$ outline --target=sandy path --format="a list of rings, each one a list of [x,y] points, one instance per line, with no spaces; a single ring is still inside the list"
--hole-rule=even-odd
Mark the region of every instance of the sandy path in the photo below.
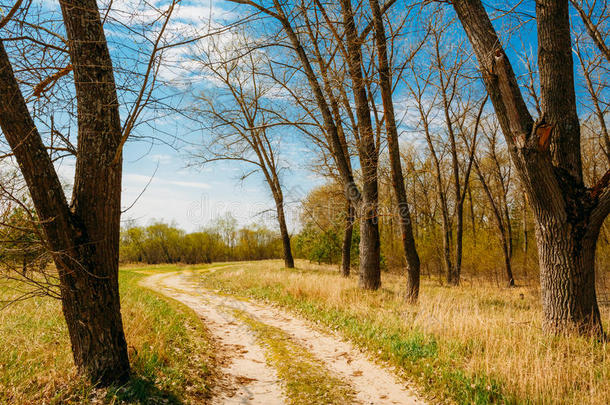
[[[147,286],[182,302],[193,309],[206,321],[206,325],[227,350],[227,366],[222,371],[230,376],[238,388],[235,394],[221,395],[217,403],[226,404],[284,404],[281,385],[273,369],[266,364],[263,350],[257,343],[254,335],[247,326],[229,314],[231,309],[239,309],[258,321],[281,329],[323,362],[329,370],[351,386],[357,393],[356,399],[363,404],[424,404],[395,375],[373,362],[349,343],[333,335],[320,332],[306,321],[275,308],[216,294],[189,280],[187,275],[180,273],[166,273],[149,277],[144,281]]]
[[[267,365],[263,349],[257,344],[255,335],[248,328],[232,316],[220,305],[214,305],[186,290],[181,289],[179,276],[174,273],[153,275],[144,280],[142,284],[179,301],[191,308],[205,321],[206,326],[216,340],[221,350],[219,354],[220,367],[223,377],[218,388],[223,392],[216,392],[212,404],[257,404],[261,405],[280,404],[284,403],[282,388],[274,369]]]

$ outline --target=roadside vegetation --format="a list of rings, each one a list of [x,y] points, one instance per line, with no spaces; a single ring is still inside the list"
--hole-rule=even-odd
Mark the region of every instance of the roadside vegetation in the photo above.
[[[343,278],[335,268],[298,261],[296,270],[285,269],[279,260],[239,264],[216,271],[195,272],[194,276],[203,286],[244,297],[249,297],[279,305],[317,323],[325,329],[334,330],[371,353],[374,357],[392,364],[400,375],[414,382],[417,388],[433,402],[478,403],[522,403],[605,404],[610,396],[610,362],[607,343],[579,336],[555,337],[542,334],[539,292],[535,287],[500,288],[480,282],[471,285],[465,284],[458,290],[441,286],[435,280],[423,279],[420,303],[416,306],[404,304],[404,283],[399,275],[383,273],[384,288],[364,294],[358,289],[356,277]],[[610,308],[602,305],[602,315],[605,323],[610,319]]]
[[[78,376],[72,358],[66,324],[62,316],[60,301],[47,296],[37,297],[13,303],[0,312],[0,404],[74,404],[78,403],[117,404],[164,403],[168,404],[189,403],[205,403],[211,394],[211,387],[214,380],[214,366],[213,347],[203,325],[192,311],[178,303],[139,286],[138,282],[150,272],[176,270],[173,266],[149,268],[143,270],[136,268],[123,269],[120,273],[120,286],[123,317],[133,375],[127,384],[97,390],[85,378]],[[20,285],[15,282],[0,281],[0,300],[9,301],[19,294]]]

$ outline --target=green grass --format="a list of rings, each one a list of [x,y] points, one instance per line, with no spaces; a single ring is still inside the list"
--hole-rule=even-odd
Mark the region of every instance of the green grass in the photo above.
[[[120,285],[123,317],[132,368],[132,377],[126,385],[97,391],[77,374],[72,362],[67,330],[61,312],[59,301],[46,297],[39,297],[11,305],[0,313],[0,336],[3,343],[0,347],[0,403],[21,404],[86,404],[90,403],[163,404],[204,403],[210,396],[210,391],[214,378],[214,364],[213,349],[206,331],[195,313],[181,304],[142,287],[137,284],[148,273],[174,270],[175,266],[173,267],[137,268],[120,270]],[[0,282],[0,298],[5,299],[11,296],[18,285]]]
[[[310,404],[348,404],[354,402],[355,392],[343,381],[335,377],[329,372],[321,361],[317,359],[305,348],[291,339],[289,335],[280,329],[260,322],[238,310],[233,310],[233,314],[252,329],[255,333],[259,342],[266,348],[266,356],[270,365],[276,370],[285,390],[289,404],[293,405]]]

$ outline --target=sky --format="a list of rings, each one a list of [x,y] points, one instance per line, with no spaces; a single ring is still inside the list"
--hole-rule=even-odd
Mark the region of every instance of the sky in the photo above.
[[[216,218],[230,213],[242,225],[254,224],[277,228],[274,202],[268,187],[260,174],[254,174],[241,181],[243,174],[253,170],[248,165],[223,161],[201,167],[196,165],[191,152],[196,150],[202,138],[209,135],[179,114],[170,114],[157,119],[150,125],[142,125],[136,129],[133,137],[126,144],[123,151],[122,222],[125,227],[135,221],[139,226],[159,221],[173,224],[188,232],[194,232],[209,224]],[[114,4],[105,29],[114,66],[119,95],[128,101],[121,104],[121,119],[126,120],[132,95],[121,95],[120,87],[134,78],[121,73],[121,67],[144,69],[149,54],[140,51],[146,47],[139,36],[150,22],[153,30],[145,34],[150,40],[161,25],[151,23],[159,17],[159,11],[166,11],[169,3],[165,0],[123,0]],[[184,38],[192,38],[197,30],[204,32],[221,27],[239,18],[243,9],[223,0],[183,0],[173,14],[165,34],[168,43],[177,42]],[[193,64],[189,57],[193,47],[184,46],[168,49],[163,55],[165,62],[157,74],[165,87],[156,93],[159,98],[172,93],[172,99],[167,103],[182,109],[193,103],[193,97],[197,92],[210,90],[210,79],[190,72]],[[290,161],[282,175],[286,205],[285,211],[289,228],[293,232],[299,228],[299,201],[314,187],[323,182],[305,169],[309,161],[309,150],[303,146],[299,139],[291,139],[281,147],[284,161]],[[74,159],[67,158],[56,164],[61,181],[68,186],[74,182]],[[41,8],[60,18],[57,1],[40,0]],[[141,121],[147,121],[157,113],[144,110]],[[205,44],[206,38],[198,42]]]
[[[122,216],[122,221],[134,220],[143,225],[155,220],[161,220],[172,223],[189,232],[195,231],[209,223],[216,217],[231,213],[241,225],[254,224],[262,224],[269,227],[275,227],[274,203],[267,185],[259,175],[250,176],[244,181],[240,180],[244,167],[231,162],[217,162],[212,165],[201,168],[188,167],[189,159],[181,152],[160,144],[151,146],[140,142],[127,143],[124,153],[124,163],[122,204],[125,211]],[[289,225],[293,231],[298,227],[298,200],[305,196],[309,190],[322,181],[314,177],[298,164],[284,175],[284,190],[287,202],[286,213]],[[299,164],[305,164],[305,157]]]
[[[215,218],[229,213],[235,217],[241,225],[260,224],[275,228],[274,203],[268,188],[260,174],[250,175],[244,181],[239,178],[251,170],[248,166],[225,161],[200,167],[193,164],[192,153],[207,134],[179,114],[170,114],[150,121],[155,124],[138,126],[134,137],[126,143],[123,155],[124,159],[122,204],[124,211],[122,218],[124,224],[135,221],[142,226],[157,220],[172,223],[189,232],[195,231],[207,225]],[[136,64],[141,70],[146,64],[147,52],[141,52],[143,40],[133,39],[136,32],[153,39],[159,24],[152,24],[152,32],[146,32],[146,26],[158,17],[159,11],[167,8],[168,0],[123,0],[113,3],[112,17],[115,23],[105,25],[116,73],[117,86],[129,86],[133,78],[120,73],[122,67]],[[248,10],[223,0],[183,0],[168,24],[166,38],[168,42],[177,42],[185,38],[192,38],[196,31],[203,32],[220,28],[244,16]],[[299,215],[298,202],[314,187],[325,182],[307,169],[313,157],[305,139],[293,136],[282,143],[282,152],[287,168],[282,177],[286,203],[286,213],[291,232],[298,230]],[[168,100],[179,100],[173,105],[181,107],[192,104],[197,93],[209,92],[214,85],[214,81],[202,74],[193,73],[192,45],[168,49],[163,55],[165,61],[158,73],[165,86],[158,91],[161,96],[171,95]],[[519,38],[510,38],[507,50],[513,61],[518,59],[524,42],[535,48],[535,36],[531,30],[525,30]],[[58,166],[58,172],[65,183],[70,184],[73,180],[73,161],[65,159]],[[396,108],[400,116],[414,113],[405,95],[398,95]],[[58,3],[54,0],[39,0],[43,8],[56,12],[59,21]],[[124,120],[127,115],[132,95],[126,94],[122,104],[121,115]],[[219,40],[222,45],[231,41],[231,35],[221,35]],[[143,113],[142,121],[148,121],[157,111]],[[204,38],[196,43],[204,47],[209,38]],[[159,8],[155,12],[150,5]],[[504,22],[494,21],[498,26]]]
[[[197,150],[203,138],[210,135],[180,116],[174,115],[154,127],[172,135],[161,142],[154,140],[132,141],[127,144],[124,153],[123,198],[124,213],[122,217],[124,222],[133,220],[143,225],[158,220],[173,223],[190,233],[205,226],[218,217],[230,213],[240,225],[257,224],[276,228],[275,204],[268,187],[260,173],[256,173],[242,180],[243,175],[254,169],[251,165],[230,161],[220,161],[198,167],[190,152]],[[299,202],[311,188],[322,182],[305,169],[309,162],[308,151],[296,138],[283,143],[280,151],[284,161],[290,161],[282,175],[286,204],[286,215],[290,230],[295,231],[299,225]],[[224,1],[184,1],[170,24],[168,38],[175,32],[182,33],[191,26],[205,29],[206,24],[222,26],[240,17],[234,5]],[[193,103],[193,97],[198,91],[210,93],[214,83],[207,77],[187,73],[193,66],[189,56],[193,47],[179,47],[167,56],[167,66],[159,73],[165,80],[176,85],[178,91],[184,90],[182,103]]]

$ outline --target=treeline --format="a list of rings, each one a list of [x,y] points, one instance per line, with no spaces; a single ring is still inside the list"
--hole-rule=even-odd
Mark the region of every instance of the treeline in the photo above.
[[[124,263],[145,263],[149,264],[174,263],[196,264],[228,261],[273,259],[282,257],[282,244],[279,234],[264,227],[255,225],[242,227],[238,227],[235,219],[228,215],[217,220],[210,226],[197,232],[187,233],[173,225],[161,222],[155,222],[147,226],[138,226],[132,223],[122,229],[120,243],[120,260]]]
[[[493,219],[493,207],[486,197],[482,184],[476,180],[471,182],[465,207],[466,216],[462,258],[463,276],[465,283],[481,279],[504,287],[506,267],[503,250],[508,250],[509,265],[519,285],[538,283],[539,276],[538,260],[532,215],[525,200],[521,198],[518,187],[511,186],[508,200],[506,225],[510,236],[505,239],[499,236],[497,224]],[[347,214],[342,188],[338,183],[328,183],[313,190],[303,199],[301,217],[302,229],[292,238],[295,257],[318,263],[341,265]],[[444,256],[442,246],[443,232],[439,210],[435,209],[434,193],[429,190],[420,191],[413,186],[411,190],[413,229],[421,261],[422,276],[432,278],[442,284],[446,282]],[[404,259],[401,253],[401,236],[398,228],[396,215],[392,214],[391,188],[390,179],[382,176],[380,180],[380,210],[381,269],[393,272],[401,272],[404,267]],[[604,226],[598,244],[597,264],[598,274],[597,280],[599,291],[605,291],[610,284],[610,227]],[[350,267],[358,268],[360,233],[357,221],[353,226],[351,237]]]

